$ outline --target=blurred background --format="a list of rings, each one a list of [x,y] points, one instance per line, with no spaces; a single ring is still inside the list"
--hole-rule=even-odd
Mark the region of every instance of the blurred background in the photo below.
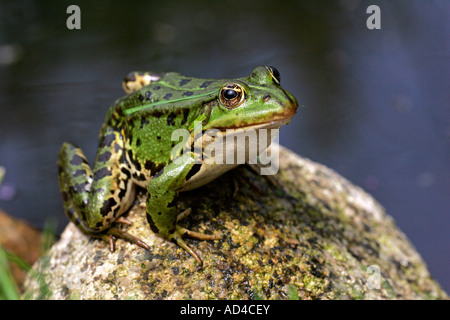
[[[248,76],[256,65],[273,65],[280,71],[282,86],[295,95],[302,106],[293,121],[281,130],[280,143],[301,155],[328,166],[371,194],[382,204],[421,254],[433,275],[446,291],[450,289],[450,0],[405,0],[270,1],[266,0],[230,2],[218,1],[63,1],[1,0],[0,7],[0,164],[7,171],[0,192],[0,208],[14,216],[23,219],[40,228],[50,218],[56,219],[60,233],[67,224],[58,187],[56,161],[62,143],[67,140],[80,146],[92,163],[95,156],[98,131],[110,105],[123,94],[120,80],[131,70],[177,71],[189,76],[208,78],[230,78]],[[367,6],[377,4],[381,10],[381,30],[369,30],[366,26]],[[66,8],[73,3],[81,8],[81,30],[68,30]]]

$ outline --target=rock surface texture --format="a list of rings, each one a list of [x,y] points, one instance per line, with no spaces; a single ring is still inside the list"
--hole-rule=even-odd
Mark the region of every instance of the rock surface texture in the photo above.
[[[444,299],[448,296],[431,277],[423,261],[406,237],[395,225],[394,221],[372,197],[331,170],[279,147],[280,171],[271,180],[243,166],[231,171],[204,187],[181,194],[179,208],[192,208],[191,215],[179,223],[191,230],[222,235],[222,240],[204,241],[188,239],[187,243],[199,253],[204,262],[203,270],[197,270],[197,262],[181,248],[156,236],[149,228],[145,216],[145,193],[139,194],[134,205],[126,217],[133,222],[127,232],[144,240],[150,247],[150,251],[121,240],[117,240],[115,253],[110,253],[106,242],[86,237],[70,223],[50,252],[36,263],[26,282],[24,297],[32,299]]]

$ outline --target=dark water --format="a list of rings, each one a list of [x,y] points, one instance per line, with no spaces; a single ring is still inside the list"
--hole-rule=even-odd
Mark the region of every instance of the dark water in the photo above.
[[[57,184],[56,157],[63,140],[80,145],[92,162],[95,153],[97,133],[109,105],[122,94],[121,79],[130,70],[178,71],[195,77],[224,78],[247,76],[256,65],[273,65],[279,69],[284,87],[294,94],[305,108],[301,108],[292,123],[281,130],[280,143],[300,154],[330,167],[371,193],[388,211],[425,259],[432,274],[449,293],[450,285],[450,81],[450,2],[421,0],[371,1],[342,0],[325,2],[313,1],[260,1],[231,4],[205,1],[185,2],[167,1],[106,2],[102,1],[26,1],[0,1],[0,163],[7,171],[0,193],[0,208],[39,227],[50,217],[57,219],[60,231],[66,224]],[[69,4],[78,4],[81,9],[81,30],[68,30],[66,9]],[[368,30],[366,9],[372,3],[381,7],[381,30]]]

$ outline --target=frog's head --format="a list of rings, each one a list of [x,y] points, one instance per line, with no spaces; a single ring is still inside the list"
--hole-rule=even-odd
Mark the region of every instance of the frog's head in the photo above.
[[[265,66],[255,68],[248,78],[242,78],[225,82],[220,89],[218,94],[217,105],[212,108],[207,124],[202,125],[204,130],[212,128],[221,130],[230,129],[258,127],[277,128],[290,121],[296,112],[298,105],[297,101],[294,96],[285,90],[280,85],[280,76],[279,71],[272,67]]]

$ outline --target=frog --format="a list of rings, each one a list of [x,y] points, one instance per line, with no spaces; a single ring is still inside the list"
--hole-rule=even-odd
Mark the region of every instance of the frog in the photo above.
[[[85,235],[106,241],[111,252],[115,250],[117,238],[128,241],[150,251],[145,241],[130,234],[119,225],[132,223],[123,216],[134,204],[138,188],[146,193],[146,219],[151,230],[160,237],[181,247],[197,261],[199,267],[203,267],[203,261],[198,253],[188,245],[186,237],[201,240],[221,240],[221,234],[208,234],[190,230],[181,226],[178,222],[189,215],[192,210],[179,208],[179,194],[186,191],[197,190],[240,164],[216,163],[197,157],[205,150],[205,144],[198,144],[200,134],[193,135],[200,123],[202,133],[214,128],[225,134],[230,130],[260,130],[266,128],[278,128],[290,122],[298,107],[298,102],[293,95],[281,87],[279,70],[271,66],[260,66],[255,68],[248,77],[226,79],[192,78],[176,72],[161,73],[148,71],[129,72],[121,82],[126,95],[116,100],[109,109],[99,132],[97,152],[92,168],[80,147],[67,142],[63,143],[58,156],[59,183],[65,213],[70,221]],[[181,148],[175,148],[179,141],[173,141],[172,133],[180,128],[194,136]]]

